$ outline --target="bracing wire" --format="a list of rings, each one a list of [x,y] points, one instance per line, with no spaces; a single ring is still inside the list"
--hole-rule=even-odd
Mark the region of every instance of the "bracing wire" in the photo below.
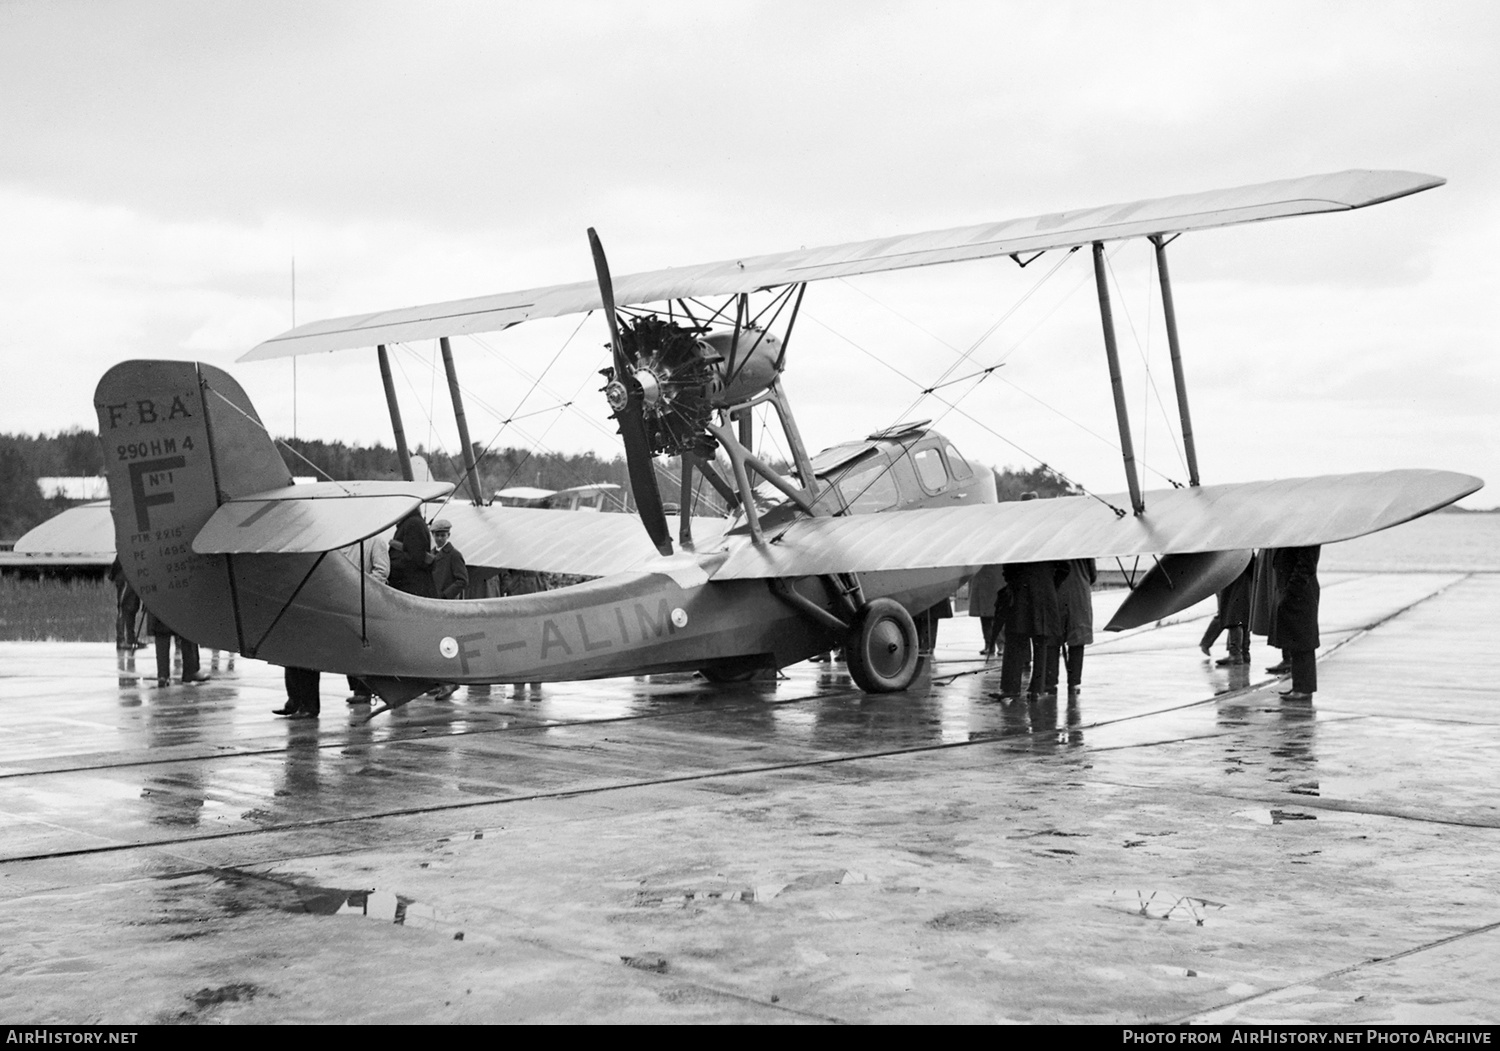
[[[1147,317],[1147,337],[1146,348],[1143,352],[1140,338],[1136,331],[1133,319],[1123,287],[1108,258],[1106,263],[1109,276],[1116,290],[1134,345],[1143,365],[1147,381],[1146,388],[1143,392],[1142,427],[1142,458],[1144,462],[1146,443],[1146,426],[1150,416],[1150,401],[1154,397],[1158,411],[1166,425],[1166,431],[1182,468],[1186,471],[1186,461],[1171,425],[1171,418],[1156,383],[1149,359],[1150,320],[1152,315],[1148,304]]]
[[[930,394],[935,399],[947,407],[934,423],[939,422],[950,411],[955,411],[999,439],[1017,450],[1086,495],[1108,506],[1118,515],[1124,516],[1125,512],[1050,465],[1044,460],[959,407],[957,404],[935,394]],[[915,386],[918,382],[848,337],[839,332],[820,320],[812,319],[824,329]],[[880,473],[873,478],[858,495],[862,496],[885,472]],[[887,471],[893,467],[896,459],[886,466]],[[904,455],[909,455],[909,449],[903,448]],[[975,386],[984,381],[982,377]]]
[[[287,450],[318,474],[322,475],[324,479],[337,485],[348,495],[354,495],[352,491],[340,481],[334,478],[326,471],[290,445],[285,439],[279,439],[273,436],[263,422],[242,408],[205,381],[203,381],[204,388],[263,432],[277,447]]]

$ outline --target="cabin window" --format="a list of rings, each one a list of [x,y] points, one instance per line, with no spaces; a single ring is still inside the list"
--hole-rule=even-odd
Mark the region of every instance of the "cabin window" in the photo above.
[[[946,450],[950,470],[955,479],[962,480],[972,477],[973,473],[972,468],[952,445],[948,443]]]
[[[948,480],[939,450],[934,447],[927,447],[917,451],[911,456],[922,486],[930,492],[940,492],[946,485]]]
[[[896,507],[901,497],[889,462],[882,457],[873,457],[831,478],[820,479],[827,488],[820,496],[817,505],[820,512],[839,513],[840,502],[833,492],[835,486],[852,514],[877,512]]]

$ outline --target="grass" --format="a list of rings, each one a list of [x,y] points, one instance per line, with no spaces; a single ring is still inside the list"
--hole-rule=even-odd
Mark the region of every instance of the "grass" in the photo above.
[[[0,578],[0,641],[76,641],[109,642],[115,639],[115,587],[108,579],[27,579],[3,574]]]

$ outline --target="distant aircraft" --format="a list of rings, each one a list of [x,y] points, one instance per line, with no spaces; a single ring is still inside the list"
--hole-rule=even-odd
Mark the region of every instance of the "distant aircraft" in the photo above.
[[[466,601],[425,600],[373,583],[336,551],[359,544],[453,487],[437,482],[327,482],[296,487],[242,388],[224,371],[203,363],[127,360],[104,375],[94,396],[108,465],[118,546],[127,574],[152,611],[199,642],[271,661],[361,676],[392,707],[443,683],[540,682],[695,669],[714,681],[736,680],[843,645],[852,678],[867,692],[899,691],[911,683],[919,660],[913,617],[945,598],[980,564],[1094,557],[1156,555],[1159,563],[1113,624],[1141,623],[1193,604],[1236,576],[1252,548],[1328,544],[1401,523],[1476,492],[1480,479],[1444,471],[1404,470],[1228,485],[1199,485],[1164,250],[1183,231],[1371,205],[1442,185],[1443,179],[1403,172],[1353,171],[968,227],[612,278],[598,237],[589,230],[595,281],[305,324],[253,348],[243,361],[378,345],[400,448],[403,444],[384,349],[391,342],[440,337],[467,450],[448,336],[507,328],[530,319],[601,309],[608,320],[613,359],[604,393],[624,440],[638,522],[625,515],[450,504],[446,509],[472,563],[596,578],[548,593]],[[988,257],[1025,255],[1091,245],[1129,492],[1119,495],[997,504],[990,472],[975,469],[939,433],[914,424],[809,456],[780,378],[806,284],[827,278]],[[1142,492],[1136,476],[1103,266],[1103,242],[1145,236],[1155,244],[1192,484],[1184,489]],[[751,453],[751,407],[771,406],[793,464],[780,472]],[[656,481],[655,456],[679,458],[683,507],[674,532]],[[730,519],[695,518],[690,500],[695,471],[735,510]]]
[[[553,490],[534,487],[517,486],[495,491],[492,500],[494,504],[509,507],[536,507],[557,510],[604,511],[607,499],[621,487],[613,483],[590,483],[561,490]]]

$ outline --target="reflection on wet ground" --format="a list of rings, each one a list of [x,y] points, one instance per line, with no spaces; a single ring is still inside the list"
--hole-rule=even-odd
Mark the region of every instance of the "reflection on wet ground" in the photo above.
[[[493,998],[467,1015],[391,1003],[380,1018],[760,1020],[768,1016],[874,1020],[949,1019],[1175,1020],[1243,1001],[1238,1017],[1254,1018],[1257,995],[1500,921],[1493,880],[1467,860],[1494,848],[1500,813],[1491,760],[1500,736],[1492,689],[1500,663],[1478,639],[1500,603],[1500,576],[1345,574],[1325,580],[1323,688],[1312,705],[1281,701],[1262,645],[1249,666],[1222,668],[1196,651],[1207,608],[1091,646],[1079,695],[1001,702],[998,662],[979,659],[977,622],[962,617],[943,623],[936,660],[903,695],[863,696],[840,663],[794,665],[775,680],[718,689],[689,674],[574,683],[473,688],[378,716],[342,704],[342,676],[325,676],[322,720],[286,724],[268,713],[283,700],[280,669],[222,654],[206,685],[156,687],[154,655],[71,644],[0,644],[0,895],[10,902],[0,937],[22,946],[0,1003],[12,1018],[68,1017],[66,991],[45,976],[97,972],[124,1017],[147,1020],[254,1019],[297,1003],[311,1020],[364,1017],[302,985],[290,992],[270,967],[228,966],[265,941],[342,972],[394,964],[443,1002],[453,962],[440,963],[434,941],[505,948],[505,962],[464,957],[531,1008],[508,1016]],[[164,990],[136,1001],[124,976],[145,953]],[[84,957],[51,948],[70,923],[83,923],[99,949]],[[1152,927],[1229,940],[1194,946],[1139,941]],[[1444,669],[1418,699],[1409,685],[1433,665]],[[1451,905],[1439,918],[1419,911],[1436,894]],[[1101,624],[1119,597],[1096,596]],[[536,992],[543,973],[566,994]]]

